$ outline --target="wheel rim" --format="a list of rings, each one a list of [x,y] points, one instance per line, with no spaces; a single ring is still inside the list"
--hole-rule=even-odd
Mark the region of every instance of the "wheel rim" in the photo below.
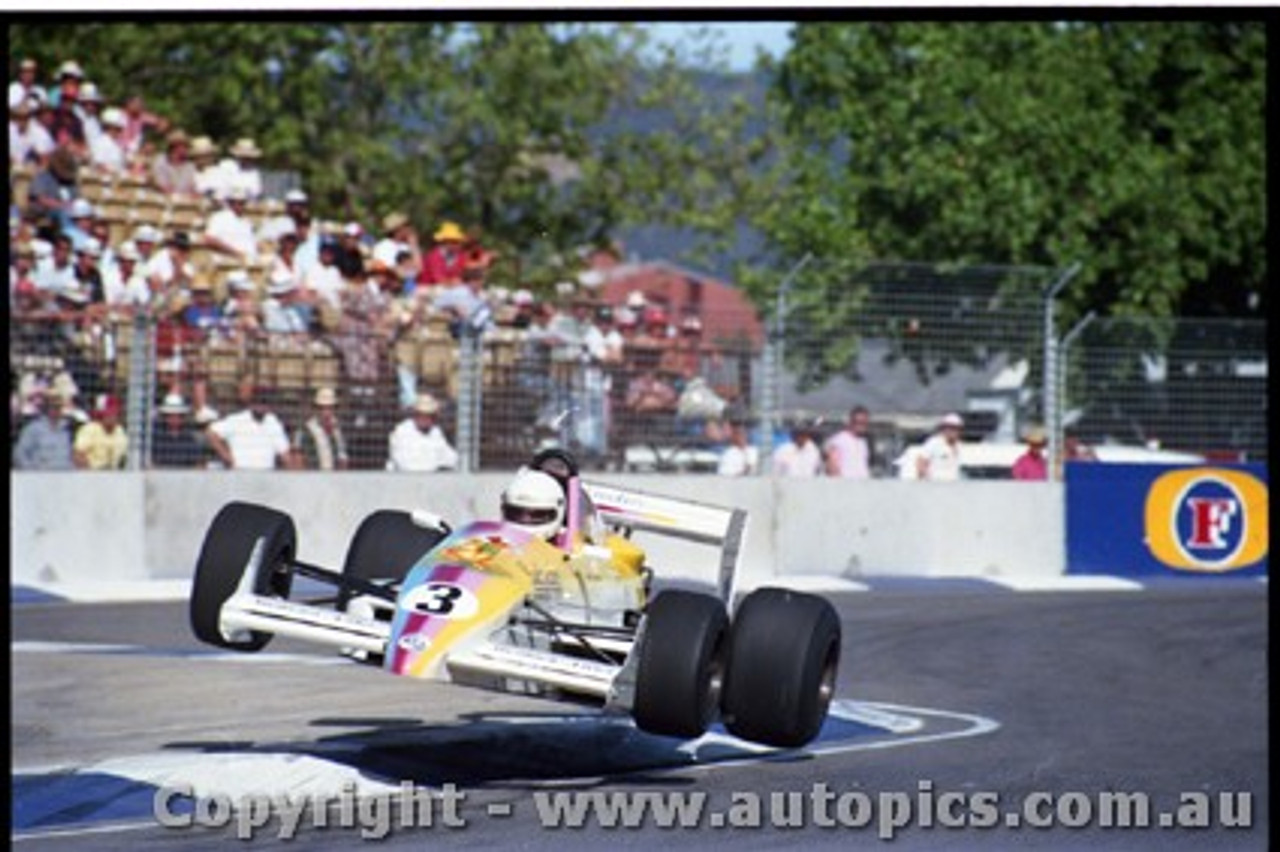
[[[833,641],[829,646],[824,659],[821,677],[818,688],[818,700],[820,715],[825,717],[835,692],[835,685],[838,667],[839,648],[838,643]]]

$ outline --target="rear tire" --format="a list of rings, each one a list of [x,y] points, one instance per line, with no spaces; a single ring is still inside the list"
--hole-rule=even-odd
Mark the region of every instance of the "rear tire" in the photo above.
[[[448,534],[444,531],[415,525],[409,512],[386,510],[379,510],[366,517],[357,529],[349,545],[342,571],[343,576],[375,581],[401,582],[423,554],[433,547]],[[353,593],[344,587],[338,591],[337,610],[345,611]]]
[[[221,633],[219,622],[223,605],[235,592],[254,548],[260,540],[265,542],[263,556],[252,583],[253,592],[264,596],[287,598],[292,585],[292,564],[296,551],[297,534],[294,523],[289,515],[261,505],[233,501],[225,505],[215,517],[206,534],[196,566],[189,611],[193,633],[203,642],[227,649],[249,652],[258,651],[270,641],[272,634],[252,630],[249,640],[228,640]]]
[[[761,588],[748,595],[738,609],[731,632],[723,702],[725,728],[740,738],[777,747],[800,747],[816,737],[824,721],[834,692],[841,645],[841,624],[830,602],[818,596],[776,588]]]
[[[675,737],[694,738],[705,732],[718,710],[729,635],[729,621],[723,604],[711,595],[680,590],[668,590],[657,595],[646,609],[643,640],[640,648],[633,716],[638,727],[649,733]]]

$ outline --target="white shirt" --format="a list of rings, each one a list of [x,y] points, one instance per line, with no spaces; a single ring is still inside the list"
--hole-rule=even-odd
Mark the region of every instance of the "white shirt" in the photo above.
[[[21,129],[17,121],[9,120],[9,147],[11,163],[19,164],[25,162],[32,151],[39,159],[48,156],[57,147],[45,127],[33,119],[28,119],[26,129]]]
[[[380,261],[391,267],[395,267],[398,254],[402,251],[409,251],[409,245],[387,237],[380,240],[376,243],[372,251],[372,260]]]
[[[102,270],[104,294],[106,302],[111,305],[129,305],[144,306],[150,301],[150,291],[145,278],[140,270],[141,264],[136,264],[132,274],[128,280],[124,279],[118,264],[112,264]]]
[[[124,150],[110,135],[104,132],[100,134],[91,141],[90,152],[93,163],[114,174],[122,173],[126,169],[127,162]]]
[[[758,470],[758,448],[750,445],[743,447],[731,445],[722,453],[718,462],[717,473],[723,476],[741,476],[753,474]]]
[[[282,424],[274,414],[268,413],[258,422],[248,409],[228,416],[212,424],[209,428],[227,443],[233,460],[233,468],[238,469],[269,470],[275,468],[277,457],[288,453],[290,448],[288,437]]]
[[[411,417],[400,422],[393,430],[389,439],[390,458],[388,464],[388,470],[427,472],[456,468],[458,460],[457,452],[452,447],[438,425],[434,425],[424,434]]]
[[[317,262],[304,273],[304,281],[306,288],[314,292],[329,303],[335,308],[341,309],[341,292],[344,286],[344,282],[340,272],[335,265],[326,266]]]
[[[223,208],[210,216],[206,229],[206,234],[221,240],[241,253],[247,262],[252,263],[257,260],[257,245],[252,224],[247,217],[239,216],[229,208]]]
[[[792,441],[787,441],[776,450],[773,457],[773,474],[779,476],[805,478],[817,477],[821,473],[822,461],[821,453],[814,441],[807,441],[802,448]]]
[[[869,460],[869,446],[867,440],[854,434],[847,429],[841,429],[826,440],[824,448],[829,458],[834,459],[835,475],[842,478],[870,479]]]
[[[959,444],[951,445],[941,433],[935,433],[921,445],[919,457],[927,459],[927,466],[922,479],[933,481],[955,481],[961,479]]]

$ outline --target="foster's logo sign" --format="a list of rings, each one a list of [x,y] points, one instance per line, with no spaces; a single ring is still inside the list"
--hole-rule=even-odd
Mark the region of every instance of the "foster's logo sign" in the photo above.
[[[1195,468],[1165,473],[1153,482],[1148,492],[1145,508],[1145,542],[1152,555],[1169,568],[1198,572],[1223,573],[1253,565],[1267,556],[1269,541],[1267,484],[1247,472],[1218,468]]]

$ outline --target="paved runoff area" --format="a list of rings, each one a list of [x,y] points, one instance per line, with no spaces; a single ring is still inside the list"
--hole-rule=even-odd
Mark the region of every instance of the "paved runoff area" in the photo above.
[[[644,735],[625,719],[604,717],[589,707],[401,679],[296,642],[279,639],[256,656],[218,652],[191,637],[184,601],[77,603],[26,592],[12,595],[12,841],[31,850],[291,848],[326,849],[420,849],[447,842],[450,849],[650,847],[672,838],[695,849],[761,849],[801,843],[831,848],[1258,849],[1268,848],[1267,584],[1226,579],[1148,584],[1065,583],[1056,589],[1022,590],[976,581],[886,581],[827,593],[841,614],[844,630],[838,697],[820,738],[802,750],[776,751],[743,743],[717,728],[695,742]]]

